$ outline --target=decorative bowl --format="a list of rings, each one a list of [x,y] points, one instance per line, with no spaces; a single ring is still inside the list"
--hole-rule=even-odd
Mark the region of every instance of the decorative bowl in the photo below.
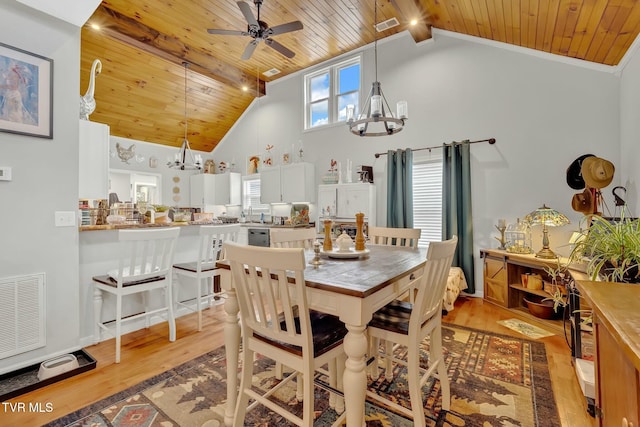
[[[526,305],[530,313],[539,318],[546,319],[550,319],[554,318],[558,314],[554,310],[554,302],[551,300],[545,300],[545,298],[541,296],[533,295],[528,295],[523,298]]]

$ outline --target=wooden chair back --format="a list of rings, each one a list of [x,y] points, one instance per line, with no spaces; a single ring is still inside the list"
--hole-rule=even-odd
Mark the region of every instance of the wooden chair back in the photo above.
[[[227,225],[201,225],[199,231],[200,238],[199,245],[199,252],[197,260],[197,272],[201,272],[204,267],[211,268],[217,260],[225,258],[222,249],[223,243],[227,241],[237,242],[240,229],[240,224],[229,224]]]
[[[369,226],[368,231],[368,236],[371,244],[387,245],[408,247],[417,248],[419,239],[421,234],[421,229],[411,228],[401,228],[381,227]]]
[[[278,248],[302,248],[309,249],[313,248],[313,244],[317,236],[314,228],[282,229],[274,228],[270,228],[270,246]]]

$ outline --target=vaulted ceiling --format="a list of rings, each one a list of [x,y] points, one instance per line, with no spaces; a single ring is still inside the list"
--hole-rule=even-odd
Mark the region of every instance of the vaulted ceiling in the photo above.
[[[90,120],[108,124],[112,135],[177,147],[181,145],[185,130],[185,74],[186,70],[188,139],[192,148],[209,152],[215,147],[254,99],[265,92],[266,83],[374,42],[374,0],[263,0],[259,19],[274,27],[299,19],[305,28],[290,33],[274,35],[272,39],[294,52],[294,58],[288,58],[261,41],[248,61],[240,58],[251,40],[249,36],[209,34],[207,28],[247,31],[247,22],[236,0],[104,0],[82,29],[80,94],[87,92],[93,59],[101,59],[102,70],[95,83],[96,109]],[[408,29],[416,43],[431,38],[431,28],[442,29],[606,65],[617,65],[640,32],[640,0],[378,0],[377,23],[396,17],[399,25],[376,34],[379,40]],[[256,17],[255,0],[245,0]],[[266,78],[263,72],[278,69],[278,74]]]

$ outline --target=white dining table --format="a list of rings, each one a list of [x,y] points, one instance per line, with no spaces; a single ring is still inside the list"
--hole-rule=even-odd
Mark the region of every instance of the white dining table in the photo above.
[[[349,259],[322,257],[323,264],[316,267],[308,263],[314,258],[314,250],[306,250],[307,267],[304,273],[310,308],[339,317],[348,330],[344,344],[346,359],[343,379],[346,422],[347,427],[365,427],[364,413],[367,382],[366,361],[368,346],[366,327],[375,311],[404,293],[415,285],[422,275],[426,259],[426,249],[417,249],[378,245],[368,245],[369,254],[359,258]],[[226,426],[233,426],[233,418],[238,390],[238,375],[234,367],[238,366],[240,341],[239,307],[228,263],[219,260],[221,285],[227,294],[224,308],[226,313],[224,333],[227,364],[227,398],[224,421]]]

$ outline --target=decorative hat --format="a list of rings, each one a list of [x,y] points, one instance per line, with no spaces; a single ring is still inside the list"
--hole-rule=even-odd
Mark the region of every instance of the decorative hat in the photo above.
[[[574,194],[571,204],[573,209],[584,214],[588,214],[593,213],[593,201],[592,194],[591,190],[587,188],[582,193],[578,193]]]
[[[610,161],[597,157],[588,157],[582,162],[581,173],[587,187],[599,189],[606,187],[611,183],[614,175],[615,169],[614,165]]]
[[[567,183],[571,188],[576,190],[580,190],[585,188],[585,182],[582,176],[581,167],[582,169],[582,163],[586,158],[595,156],[592,154],[584,154],[573,161],[568,168],[566,176]]]

